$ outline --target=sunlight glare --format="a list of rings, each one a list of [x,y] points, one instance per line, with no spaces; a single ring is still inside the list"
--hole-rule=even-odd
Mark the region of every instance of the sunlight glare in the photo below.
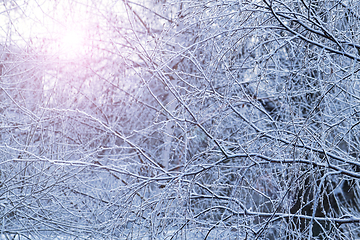
[[[32,15],[36,20],[37,18],[36,25],[28,26],[25,21],[20,27],[22,32],[26,32],[26,29],[31,29],[28,35],[35,41],[43,46],[43,51],[50,57],[56,58],[61,60],[74,62],[74,61],[84,57],[89,47],[89,33],[93,24],[93,19],[91,19],[87,0],[78,0],[75,5],[73,0],[68,1],[64,0],[56,3],[51,1],[45,1],[40,5],[35,5],[28,8],[32,10]]]
[[[85,34],[83,29],[67,29],[61,34],[62,33],[58,34],[60,35],[59,39],[57,39],[57,43],[58,49],[56,49],[58,55],[59,54],[60,59],[61,58],[65,58],[72,59],[77,57],[84,53],[85,49],[85,44],[86,34]]]

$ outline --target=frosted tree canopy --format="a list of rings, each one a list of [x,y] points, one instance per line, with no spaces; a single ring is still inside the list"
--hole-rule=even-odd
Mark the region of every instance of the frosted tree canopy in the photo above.
[[[360,87],[359,83],[360,57],[360,14],[358,1],[306,0],[302,1],[236,0],[211,1],[153,0],[8,0],[0,2],[0,239],[270,239],[344,239],[360,239],[359,181],[360,175]]]

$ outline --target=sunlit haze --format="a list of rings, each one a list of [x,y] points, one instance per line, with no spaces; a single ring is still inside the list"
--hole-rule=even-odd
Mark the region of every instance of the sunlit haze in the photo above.
[[[80,27],[76,28],[74,28],[68,27],[68,28],[63,30],[63,32],[58,33],[58,38],[53,41],[53,44],[49,46],[49,53],[58,55],[58,58],[71,60],[77,57],[81,57],[81,55],[85,54],[86,42],[87,34],[86,36],[86,31]]]
[[[16,42],[20,45],[29,44],[29,40],[35,46],[39,46],[42,52],[50,57],[55,57],[62,60],[72,60],[85,54],[89,43],[88,38],[91,27],[90,15],[88,9],[87,0],[76,1],[76,4],[71,4],[67,1],[50,1],[39,1],[41,2],[32,1],[21,4],[21,0],[15,4],[14,2],[0,6],[1,10],[6,11],[15,16],[12,18],[17,20],[12,22],[7,22],[7,16],[3,15],[0,19],[4,26],[10,26],[16,29],[15,33],[10,36],[4,31],[0,34],[1,38],[7,39],[7,41]],[[23,17],[15,17],[23,14],[27,15],[27,18]]]

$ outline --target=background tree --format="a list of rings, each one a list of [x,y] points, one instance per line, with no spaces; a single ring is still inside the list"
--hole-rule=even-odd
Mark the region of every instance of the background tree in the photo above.
[[[70,1],[9,1],[2,3],[1,18],[3,22],[1,62],[1,127],[0,198],[1,236],[17,236],[30,239],[144,239],[355,239],[359,237],[359,161],[358,116],[359,84],[358,6],[356,1],[339,2],[329,1],[207,1]],[[23,30],[33,24],[35,30]]]

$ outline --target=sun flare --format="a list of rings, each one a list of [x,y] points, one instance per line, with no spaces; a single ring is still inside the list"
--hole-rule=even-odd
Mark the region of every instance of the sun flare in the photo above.
[[[76,29],[74,29],[68,28],[58,34],[60,36],[54,41],[55,45],[54,47],[55,49],[54,54],[58,54],[60,58],[65,58],[70,60],[74,58],[79,57],[84,54],[85,54],[86,46],[86,35],[85,30],[80,28]]]
[[[61,40],[64,45],[65,46],[71,48],[75,47],[76,46],[80,46],[83,41],[83,37],[82,34],[73,30],[71,30],[67,32]]]
[[[89,52],[89,40],[90,32],[94,29],[90,26],[94,26],[93,20],[86,0],[78,0],[76,4],[71,4],[73,1],[60,1],[55,4],[53,1],[44,1],[41,5],[29,5],[28,10],[32,9],[31,14],[32,18],[37,19],[32,23],[24,21],[17,24],[18,31],[23,36],[29,36],[32,40],[32,42],[38,44],[43,52],[48,56],[64,60],[76,61],[74,60],[82,58]]]

